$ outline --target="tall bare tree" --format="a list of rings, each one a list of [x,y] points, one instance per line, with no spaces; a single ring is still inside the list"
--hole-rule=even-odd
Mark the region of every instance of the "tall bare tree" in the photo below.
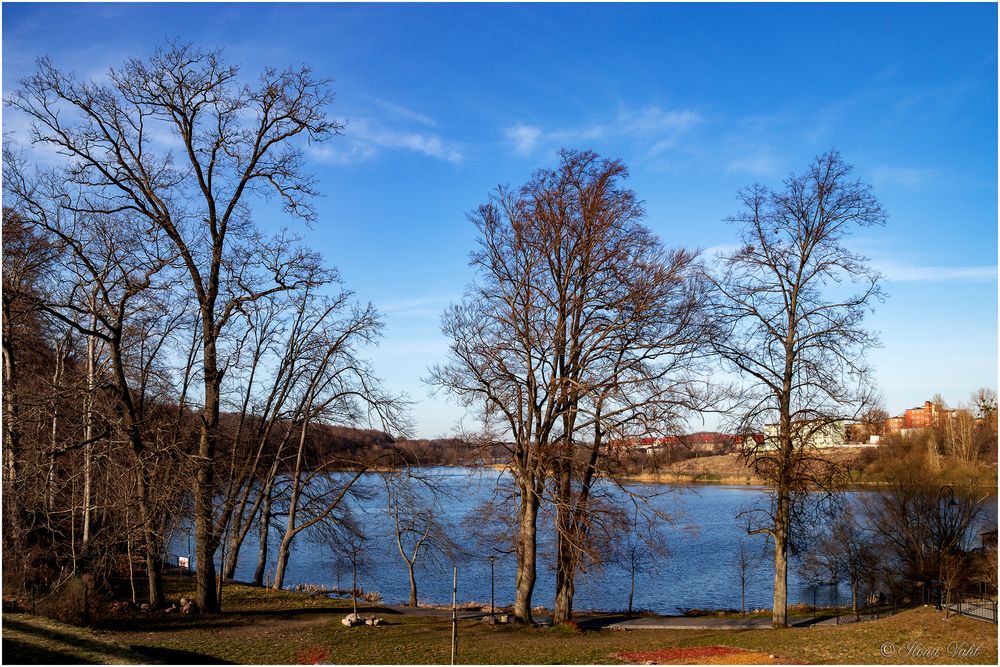
[[[515,551],[517,559],[514,617],[519,623],[532,623],[531,600],[537,576],[537,521],[547,473],[546,453],[558,416],[556,379],[553,370],[552,334],[548,329],[545,298],[534,282],[544,260],[537,243],[527,242],[536,232],[526,218],[518,193],[501,187],[491,199],[468,216],[480,233],[479,248],[470,260],[481,276],[481,282],[469,287],[463,303],[451,307],[443,316],[442,332],[451,339],[450,362],[433,368],[429,379],[432,384],[451,393],[465,406],[481,410],[485,439],[507,443],[508,463],[517,498]]]
[[[692,274],[694,254],[680,250],[668,251],[640,221],[645,212],[635,193],[620,186],[628,171],[621,162],[603,159],[590,151],[561,151],[557,168],[539,171],[521,189],[499,188],[493,198],[470,216],[480,232],[480,248],[472,257],[482,281],[470,288],[465,302],[445,313],[444,332],[453,340],[449,364],[433,369],[432,382],[453,392],[467,405],[485,405],[486,425],[498,427],[501,440],[512,439],[510,466],[519,496],[518,559],[515,619],[530,622],[530,599],[535,580],[536,524],[540,505],[547,496],[554,504],[557,527],[557,594],[555,619],[558,623],[571,617],[575,575],[603,513],[594,489],[606,472],[600,462],[612,439],[631,433],[668,429],[695,400],[691,371],[699,341],[699,292]]]
[[[315,259],[280,240],[270,243],[256,235],[249,206],[255,197],[276,194],[287,214],[308,220],[315,217],[308,200],[315,194],[312,180],[305,172],[296,140],[324,141],[343,127],[327,117],[325,109],[331,98],[326,81],[315,77],[310,69],[264,70],[255,84],[241,81],[238,67],[227,64],[218,51],[205,51],[187,44],[170,44],[146,60],[132,59],[108,73],[106,82],[81,81],[41,58],[35,74],[22,80],[8,103],[31,120],[33,142],[49,144],[67,158],[66,179],[82,188],[83,196],[74,206],[78,211],[106,214],[129,214],[167,235],[187,273],[186,287],[196,295],[201,333],[200,375],[203,387],[197,466],[193,487],[197,570],[198,605],[205,611],[216,611],[214,556],[221,537],[213,524],[222,381],[227,367],[225,330],[235,312],[247,302],[313,281],[317,269]],[[164,134],[180,146],[176,154],[162,144]],[[260,271],[241,271],[249,264]]]
[[[734,408],[745,447],[744,453],[757,474],[768,482],[772,495],[771,509],[755,530],[766,533],[774,540],[775,566],[772,624],[784,628],[787,620],[787,565],[792,525],[800,493],[831,487],[835,470],[815,445],[844,419],[860,416],[874,401],[863,353],[877,343],[875,336],[861,325],[865,313],[882,298],[879,273],[844,243],[853,231],[884,224],[886,215],[868,185],[850,178],[851,167],[834,150],[816,158],[803,174],[789,176],[779,192],[758,184],[739,192],[744,210],[729,220],[740,227],[740,248],[719,256],[717,270],[705,272],[714,294],[712,319],[716,331],[708,338],[725,368],[742,378],[744,393]]]

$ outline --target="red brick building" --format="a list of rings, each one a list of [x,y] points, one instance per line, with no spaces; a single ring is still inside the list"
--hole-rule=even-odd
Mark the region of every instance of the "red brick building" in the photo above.
[[[886,433],[893,434],[903,430],[931,428],[939,424],[942,420],[954,411],[944,409],[940,406],[930,401],[925,401],[923,405],[905,410],[903,415],[892,417],[886,420],[885,425]]]

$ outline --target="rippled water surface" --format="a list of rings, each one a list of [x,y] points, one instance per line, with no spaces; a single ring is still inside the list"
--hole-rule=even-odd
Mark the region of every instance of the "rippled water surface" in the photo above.
[[[747,537],[739,512],[767,501],[761,488],[708,485],[635,485],[640,492],[659,494],[653,504],[675,519],[657,524],[669,548],[669,555],[657,558],[656,568],[646,567],[637,575],[634,608],[672,614],[683,608],[740,608],[739,571],[734,563],[736,544],[743,538],[759,558],[749,575],[746,594],[747,608],[771,607],[774,563],[762,537]],[[379,591],[387,603],[405,602],[410,591],[405,566],[397,550],[381,484],[374,474],[364,480],[372,497],[357,501],[354,511],[369,538],[365,551],[369,564],[358,578],[363,589]],[[423,469],[445,493],[441,507],[446,518],[453,524],[455,541],[470,547],[475,543],[461,521],[483,501],[495,495],[499,473],[491,469],[441,468]],[[350,565],[337,557],[315,532],[306,531],[297,538],[285,579],[286,589],[302,582],[349,588],[351,583]],[[578,574],[574,609],[626,609],[630,577],[627,563],[612,563]],[[491,575],[487,549],[458,559],[460,600],[489,603]],[[419,562],[417,576],[420,602],[451,603],[452,562]],[[813,602],[813,594],[821,605],[847,599],[847,586],[810,586],[799,579],[793,562],[789,574],[789,602]],[[495,596],[498,607],[513,602],[515,564],[513,554],[495,562]],[[533,604],[551,607],[554,595],[554,571],[545,565],[544,552],[541,556]],[[242,551],[235,578],[251,580],[257,559],[257,536],[250,536]],[[188,552],[189,534],[183,529],[175,534],[170,551],[182,555]],[[273,572],[277,534],[272,528],[269,571]]]

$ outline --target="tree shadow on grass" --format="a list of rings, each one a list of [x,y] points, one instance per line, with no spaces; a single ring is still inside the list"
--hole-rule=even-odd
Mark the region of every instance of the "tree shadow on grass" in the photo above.
[[[136,645],[130,645],[131,649],[153,661],[165,664],[237,664],[216,657],[191,651],[162,647],[155,647]]]
[[[343,607],[308,607],[276,610],[272,609],[245,610],[230,612],[235,615],[256,616],[271,616],[278,617],[317,614],[346,615],[354,612],[350,605]],[[358,607],[359,615],[370,615],[374,614],[391,615],[402,615],[403,612],[387,607]]]
[[[112,643],[87,638],[50,628],[38,626],[15,619],[4,618],[4,632],[12,631],[28,636],[23,639],[3,637],[4,664],[15,663],[33,664],[86,663],[88,660],[73,654],[73,648],[120,658],[128,662],[134,661],[136,655],[126,648]],[[57,642],[66,646],[65,651],[33,644],[29,638],[37,638],[44,643]],[[8,653],[8,646],[12,652]]]
[[[4,638],[2,642],[2,648],[4,659],[4,664],[86,664],[90,661],[66,653],[39,647],[30,643]]]
[[[194,629],[224,629],[252,625],[267,619],[277,621],[290,620],[296,617],[325,615],[330,616],[346,615],[352,613],[352,607],[304,607],[285,609],[253,609],[211,614],[182,615],[178,614],[153,614],[101,620],[98,625],[102,630],[132,632],[142,631],[149,632],[158,632]],[[401,615],[400,611],[386,607],[365,607],[358,610],[361,615]]]

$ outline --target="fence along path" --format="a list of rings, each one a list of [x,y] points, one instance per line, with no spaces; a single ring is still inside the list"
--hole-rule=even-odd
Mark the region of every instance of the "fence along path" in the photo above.
[[[960,615],[997,624],[997,601],[984,598],[965,596],[956,603],[950,605],[950,611]]]

